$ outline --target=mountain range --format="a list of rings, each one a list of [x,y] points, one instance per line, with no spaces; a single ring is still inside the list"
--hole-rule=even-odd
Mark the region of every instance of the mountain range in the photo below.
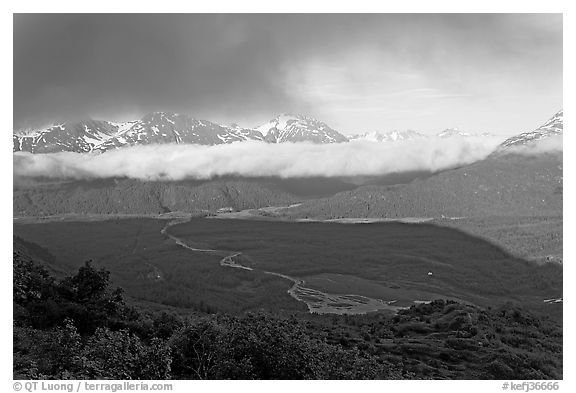
[[[67,151],[83,153],[95,151],[100,152],[132,145],[160,144],[169,143],[214,145],[249,140],[263,140],[264,136],[256,130],[242,128],[236,125],[226,126],[219,125],[205,120],[198,120],[186,115],[163,112],[155,112],[145,116],[141,119],[122,123],[89,120],[63,123],[31,134],[21,135],[13,134],[13,151],[25,151],[33,153],[49,153]]]
[[[523,133],[508,139],[499,146],[499,154],[492,154],[485,159],[466,166],[445,171],[423,179],[417,179],[407,184],[400,184],[389,186],[362,186],[352,190],[341,192],[329,197],[307,201],[298,206],[286,210],[285,214],[291,218],[337,219],[347,217],[369,218],[426,217],[438,218],[445,217],[514,216],[547,216],[562,215],[563,189],[563,152],[551,152],[547,154],[527,155],[513,147],[531,144],[538,144],[547,139],[563,133],[563,111],[561,110],[541,126],[530,132]]]
[[[375,131],[357,134],[355,134],[348,136],[348,140],[362,140],[376,142],[392,142],[427,138],[431,137],[413,130],[409,130],[401,131],[395,130],[386,132]],[[462,131],[456,128],[449,128],[433,136],[440,138],[465,137],[494,137],[495,135],[488,133],[483,133],[479,134]]]
[[[562,153],[527,157],[508,148],[517,144],[539,143],[542,139],[563,133],[563,114],[561,110],[544,124],[532,132],[521,134],[503,143],[500,148],[511,153],[490,156],[482,161],[403,184],[389,185],[369,185],[349,188],[323,198],[304,201],[300,206],[287,209],[286,214],[293,218],[390,217],[449,217],[495,215],[554,215],[562,212]],[[302,200],[271,181],[259,180],[191,182],[145,182],[127,179],[103,181],[79,181],[43,186],[14,184],[14,214],[27,216],[73,213],[116,213],[129,212],[142,214],[176,210],[189,211],[211,211],[225,207],[242,208],[287,205]],[[61,126],[59,130],[82,136],[86,139],[113,135],[103,142],[111,148],[144,140],[151,144],[154,136],[163,141],[163,134],[170,135],[173,141],[185,141],[182,130],[188,127],[197,135],[212,136],[214,142],[226,143],[227,137],[242,140],[261,135],[265,138],[270,134],[256,134],[238,127],[225,128],[205,121],[193,121],[185,116],[158,114],[137,122],[126,130],[105,122],[93,122],[73,127]],[[290,127],[285,118],[269,127],[269,132]],[[171,124],[166,129],[158,127],[159,122]],[[45,140],[51,141],[48,133],[43,135]],[[87,146],[85,143],[67,146]]]
[[[199,120],[187,115],[164,112],[155,112],[145,116],[141,119],[122,123],[94,120],[67,122],[34,132],[26,131],[13,134],[13,151],[24,151],[34,153],[51,153],[65,151],[82,153],[89,152],[102,152],[127,146],[168,143],[214,145],[253,140],[271,143],[296,142],[331,143],[347,142],[348,138],[334,130],[324,123],[310,117],[299,115],[281,114],[265,124],[253,129],[240,127],[236,124],[228,125],[221,125],[205,120]]]
[[[428,136],[412,130],[383,132],[369,132],[346,136],[333,129],[325,123],[310,117],[301,115],[281,114],[261,126],[253,128],[246,128],[236,125],[221,125],[205,120],[199,120],[187,115],[165,112],[153,112],[140,119],[121,123],[99,120],[85,120],[65,122],[37,131],[22,131],[13,133],[13,152],[22,151],[33,153],[78,152],[102,152],[127,146],[168,143],[214,145],[245,141],[263,141],[269,143],[300,142],[310,142],[320,144],[339,143],[358,140],[377,142],[391,142],[424,138]],[[447,129],[436,136],[444,138],[478,136],[454,129]],[[479,136],[490,136],[488,133]]]

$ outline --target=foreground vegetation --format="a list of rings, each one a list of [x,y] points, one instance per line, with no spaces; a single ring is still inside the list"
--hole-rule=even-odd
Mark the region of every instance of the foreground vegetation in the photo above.
[[[112,287],[109,272],[88,262],[79,268],[76,274],[56,280],[44,267],[17,251],[14,255],[14,378],[77,379],[373,379],[463,378],[468,379],[562,379],[562,325],[545,317],[537,317],[511,303],[489,310],[450,301],[438,300],[402,311],[395,316],[372,314],[361,316],[320,316],[308,314],[299,318],[261,313],[248,313],[234,316],[221,313],[205,313],[182,310],[178,313],[160,312],[132,305],[121,289]]]

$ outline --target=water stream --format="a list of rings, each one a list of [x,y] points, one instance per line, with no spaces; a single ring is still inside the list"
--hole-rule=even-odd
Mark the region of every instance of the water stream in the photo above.
[[[287,293],[296,300],[305,303],[311,313],[328,314],[363,314],[370,312],[381,310],[387,310],[395,312],[404,307],[393,306],[394,301],[386,301],[353,294],[332,294],[323,292],[319,290],[306,287],[304,280],[280,273],[261,270],[246,266],[238,262],[239,257],[243,255],[241,251],[232,251],[202,248],[198,248],[169,233],[168,229],[172,226],[189,222],[189,219],[177,219],[168,222],[161,230],[161,234],[172,240],[178,245],[191,251],[196,252],[208,253],[224,257],[220,261],[220,265],[224,267],[234,268],[252,271],[259,271],[265,274],[276,276],[292,282],[293,285],[288,289]]]

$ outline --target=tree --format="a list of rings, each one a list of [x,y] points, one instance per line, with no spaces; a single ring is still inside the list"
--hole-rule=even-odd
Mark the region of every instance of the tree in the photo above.
[[[18,253],[14,253],[13,258],[13,301],[20,305],[24,305],[32,301],[37,301],[45,298],[49,296],[53,286],[54,280],[43,266],[36,264],[29,260],[24,260],[22,256]]]
[[[172,350],[174,363],[173,366],[175,374],[184,378],[199,379],[214,379],[216,375],[219,363],[223,355],[221,342],[222,334],[218,325],[212,321],[204,320],[198,323],[187,326],[174,334],[170,340],[169,344]]]

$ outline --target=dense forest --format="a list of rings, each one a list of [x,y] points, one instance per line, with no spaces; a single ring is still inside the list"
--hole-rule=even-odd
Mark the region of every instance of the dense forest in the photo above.
[[[466,217],[503,216],[561,215],[563,190],[562,183],[562,154],[544,154],[536,156],[526,156],[514,154],[494,156],[464,167],[445,171],[427,178],[414,180],[408,184],[401,184],[390,186],[370,185],[339,193],[330,197],[306,201],[302,205],[285,210],[283,214],[288,218],[322,218],[326,219],[350,217],[382,217],[391,218],[414,217]]]
[[[562,379],[562,325],[546,316],[534,315],[512,304],[484,309],[451,301],[438,300],[406,309],[393,316],[376,313],[354,316],[296,314],[291,316],[257,312],[233,315],[212,312],[208,309],[160,311],[131,302],[110,280],[110,273],[87,262],[73,275],[55,279],[46,267],[15,251],[13,304],[14,318],[13,375],[17,379],[447,379]]]
[[[270,183],[238,180],[216,180],[208,182],[194,181],[171,182],[167,181],[142,181],[130,179],[106,179],[104,180],[78,181],[63,183],[16,184],[13,194],[13,211],[15,216],[40,216],[64,214],[142,214],[146,215],[166,213],[172,211],[196,212],[215,211],[221,208],[230,208],[238,210],[268,206],[287,206],[300,200]]]
[[[503,248],[514,256],[527,260],[533,260],[541,262],[555,262],[562,263],[563,253],[563,216],[516,216],[512,217],[504,216],[461,218],[456,220],[448,219],[440,219],[434,220],[434,224],[455,228],[484,239]]]

